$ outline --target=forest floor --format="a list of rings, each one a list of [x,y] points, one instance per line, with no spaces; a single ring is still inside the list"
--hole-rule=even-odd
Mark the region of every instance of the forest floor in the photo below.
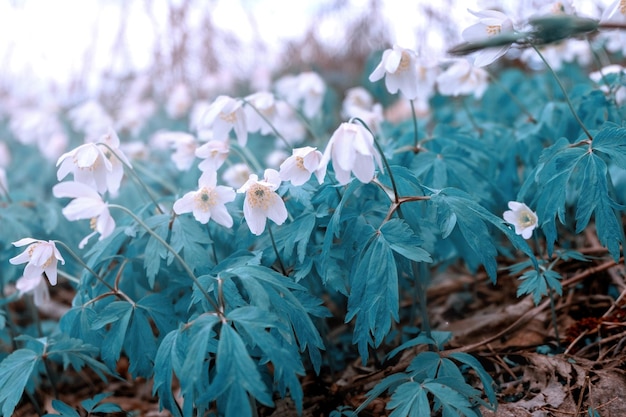
[[[587,416],[626,417],[626,282],[623,258],[616,264],[591,235],[587,233],[578,251],[592,259],[586,262],[573,260],[560,264],[556,269],[562,276],[563,295],[554,297],[556,317],[552,315],[550,299],[546,297],[536,306],[530,296],[517,297],[518,278],[503,268],[494,286],[483,272],[472,276],[460,269],[452,268],[438,274],[428,290],[429,312],[434,329],[453,332],[453,337],[446,347],[446,351],[464,351],[478,358],[497,383],[499,404],[496,411],[482,409],[484,417],[568,417]],[[318,376],[311,372],[301,379],[304,392],[303,417],[327,416],[339,406],[358,407],[366,398],[366,393],[386,376],[404,370],[418,351],[409,348],[391,362],[371,360],[364,366],[356,356],[342,372],[325,369]],[[115,402],[131,415],[154,417],[165,417],[171,414],[159,410],[158,401],[152,395],[151,382],[140,378],[133,379],[127,372],[128,362],[122,356],[117,371],[125,380],[111,379],[107,384],[90,372],[83,371],[65,379],[67,383],[56,388],[60,399],[80,411],[79,402],[102,392],[113,393],[105,401]],[[59,285],[53,290],[53,302],[40,313],[46,318],[57,318],[69,307],[73,295],[70,288]],[[276,409],[260,407],[257,414],[262,417],[294,417],[298,415],[290,400],[276,399]],[[386,409],[389,397],[374,399],[360,417],[387,416],[392,412]],[[52,392],[38,390],[34,396],[42,412],[54,413]],[[14,415],[22,417],[38,415],[31,402],[25,399]],[[337,320],[337,326],[329,330],[336,335],[350,331],[348,326]],[[471,383],[479,388],[481,382],[477,379]],[[410,306],[412,300],[405,300],[405,307]],[[556,333],[553,325],[555,317],[557,325]]]

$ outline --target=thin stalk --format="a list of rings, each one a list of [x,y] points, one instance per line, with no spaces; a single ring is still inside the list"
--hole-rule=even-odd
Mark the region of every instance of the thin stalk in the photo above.
[[[53,391],[54,396],[57,400],[59,398],[59,394],[56,387],[57,385],[56,375],[54,375],[50,368],[48,364],[47,357],[47,344],[44,348],[44,352],[43,352],[41,357],[44,367],[44,371],[49,380],[51,386]]]
[[[219,263],[214,241],[212,235],[209,224],[206,225],[206,226],[209,238],[211,239],[211,243],[212,253],[214,258],[215,264],[218,264]]]
[[[133,168],[138,171],[143,175],[158,183],[161,186],[172,194],[177,194],[178,190],[176,186],[165,180],[155,175],[147,169],[141,164],[135,162],[134,166]]]
[[[529,121],[534,124],[537,124],[538,122],[523,103],[501,82],[499,80],[491,71],[487,70],[488,74],[494,83],[508,95],[511,99],[520,109],[528,118]]]
[[[482,135],[482,130],[476,121],[469,108],[466,102],[465,97],[459,97],[459,101],[460,101],[465,112],[473,127],[477,132],[480,135]]]
[[[553,69],[549,64],[543,55],[535,45],[531,44],[531,45],[545,65],[553,76],[562,92],[570,110],[577,122],[588,138],[589,140],[593,141],[593,137],[590,132],[589,132],[576,112],[563,85],[557,75]]]
[[[288,275],[282,261],[277,247],[270,224],[269,225],[268,223],[267,228],[272,244],[272,246],[276,255],[278,263],[283,275],[287,276]]]
[[[411,113],[413,122],[414,132],[414,146],[417,151],[418,147],[418,126],[417,117],[415,111],[414,100],[409,100],[410,105],[411,109]]]
[[[310,134],[313,139],[314,143],[318,143],[317,144],[321,143],[321,141],[317,136],[313,128],[306,117],[302,113],[300,110],[285,100],[283,100],[294,112],[298,117],[303,124],[308,133]]]
[[[127,170],[127,171],[131,172],[133,177],[138,185],[143,189],[150,199],[154,205],[159,214],[164,214],[154,196],[147,186],[132,167],[121,158],[118,155],[112,147],[105,143],[99,142],[101,143],[97,143],[106,147],[122,164]]]
[[[130,210],[123,206],[115,204],[109,204],[109,208],[115,208],[123,211],[130,216],[154,238],[166,248],[173,255],[183,268],[187,274],[198,288],[214,310],[220,315],[219,309],[217,305],[200,283],[194,273],[189,266],[179,254],[164,239],[151,229],[148,226],[148,225]]]
[[[58,240],[54,240],[53,242],[62,246],[79,264],[110,290],[111,292],[116,293],[115,289],[98,274],[90,267],[67,245],[63,242]],[[68,275],[67,274],[63,274],[67,279]],[[79,279],[77,283],[81,283]],[[75,283],[77,281],[71,280]]]
[[[243,103],[249,106],[268,124],[274,133],[274,135],[280,139],[285,145],[287,149],[291,149],[292,147],[291,145],[285,138],[275,127],[269,119],[254,105],[248,101],[244,99],[242,99]]]
[[[236,145],[231,147],[242,159],[245,162],[257,173],[261,173],[263,170],[260,164],[254,155],[250,153],[247,148],[239,145],[237,141],[232,141],[230,145]]]
[[[558,350],[561,351],[561,345],[560,338],[558,330],[557,321],[556,309],[554,297],[553,292],[550,288],[548,291],[550,302],[552,324],[554,328],[555,336]]]

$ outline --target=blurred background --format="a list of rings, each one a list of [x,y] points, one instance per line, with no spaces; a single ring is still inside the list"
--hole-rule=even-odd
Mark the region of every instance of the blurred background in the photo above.
[[[424,56],[441,57],[449,47],[461,41],[461,31],[477,20],[466,9],[498,8],[515,20],[523,20],[551,2],[526,0],[519,1],[451,0],[425,1],[371,0],[84,0],[6,0],[0,3],[0,94],[33,98],[39,100],[48,96],[68,107],[92,97],[111,103],[124,92],[141,84],[157,97],[168,96],[179,84],[189,86],[195,96],[207,97],[226,92],[241,93],[268,89],[273,78],[288,73],[309,70],[317,71],[330,83],[342,88],[354,86],[362,75],[364,64],[372,52],[395,44],[414,49]],[[598,17],[611,0],[572,1],[578,15]]]

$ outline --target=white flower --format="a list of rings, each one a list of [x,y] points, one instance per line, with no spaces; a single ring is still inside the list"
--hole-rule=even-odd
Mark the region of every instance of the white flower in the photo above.
[[[249,104],[244,107],[247,125],[249,132],[255,132],[259,131],[262,135],[274,134],[271,124],[277,115],[276,101],[273,94],[268,92],[259,92],[248,96],[245,99]]]
[[[109,127],[113,125],[113,119],[99,102],[94,100],[89,100],[71,109],[68,113],[68,117],[74,130],[85,133],[87,137],[87,141],[91,142],[99,136],[101,132],[106,131]]]
[[[198,128],[199,131],[204,130],[211,130],[213,139],[220,139],[227,138],[230,131],[234,130],[238,142],[241,146],[245,146],[247,142],[247,136],[246,117],[242,106],[242,102],[228,96],[222,95],[215,99],[203,116]]]
[[[101,144],[87,143],[78,147],[71,151],[60,156],[56,165],[58,166],[57,177],[59,181],[66,177],[72,171],[75,181],[85,184],[95,189],[102,194],[108,190],[112,196],[117,195],[124,172],[122,160],[129,165],[131,164],[119,148],[119,139],[113,130],[109,130],[109,132],[101,137],[100,141],[113,149],[117,157],[114,155],[108,147]]]
[[[41,306],[48,303],[50,300],[50,296],[48,286],[43,275],[39,274],[30,276],[29,277],[23,276],[18,279],[15,284],[20,296],[28,293],[32,293],[35,306]]]
[[[251,174],[250,168],[247,164],[243,163],[236,163],[227,168],[223,173],[222,176],[223,181],[228,185],[234,188],[239,188],[243,186],[249,178]]]
[[[292,156],[288,157],[280,166],[279,172],[281,180],[286,181],[291,181],[292,185],[299,186],[307,182],[312,174],[315,174],[320,185],[324,181],[323,172],[319,168],[322,157],[322,153],[315,148],[307,146],[307,147],[293,149]]]
[[[348,90],[342,104],[342,117],[346,119],[354,118],[358,118],[362,120],[376,132],[380,131],[380,124],[384,121],[383,110],[380,103],[374,103],[372,96],[367,90],[362,87],[355,87]]]
[[[195,159],[197,147],[197,142],[195,137],[190,134],[182,132],[168,132],[170,136],[171,146],[175,151],[170,157],[179,171],[187,171],[192,165]]]
[[[439,91],[442,95],[455,96],[473,94],[476,99],[480,99],[488,87],[488,80],[489,76],[487,72],[483,69],[475,66],[467,60],[459,60],[437,77],[437,83]]]
[[[97,233],[100,233],[99,241],[109,236],[115,228],[115,221],[111,216],[109,211],[108,204],[104,202],[99,194],[87,185],[77,182],[64,182],[53,186],[53,195],[58,198],[63,198],[68,197],[74,199],[61,211],[69,221],[73,221],[83,219],[90,219],[90,226],[94,231],[83,239],[79,244],[79,248],[83,248],[90,238]]]
[[[375,82],[385,77],[385,84],[388,91],[393,94],[399,91],[407,98],[411,100],[416,99],[421,92],[419,88],[418,76],[419,72],[417,66],[417,55],[414,51],[394,45],[392,49],[388,49],[384,51],[381,61],[368,78],[370,82]]]
[[[353,172],[356,177],[363,183],[368,183],[373,179],[375,170],[375,163],[382,171],[382,163],[380,154],[374,146],[374,139],[372,135],[369,131],[359,124],[353,123],[342,123],[333,134],[327,145],[319,165],[321,172],[320,176],[324,178],[328,162],[332,160],[334,170],[337,181],[343,185],[347,184],[350,180],[350,173]]]
[[[515,227],[515,233],[522,236],[525,240],[531,237],[533,230],[538,226],[538,218],[535,212],[530,209],[526,204],[513,201],[511,201],[507,204],[510,210],[503,212],[503,217],[505,221],[511,224]]]
[[[540,51],[550,66],[555,70],[560,70],[565,62],[576,62],[580,65],[585,67],[589,65],[592,59],[592,55],[591,50],[587,41],[576,39],[567,39],[558,43],[541,46]],[[520,59],[532,67],[541,68],[545,65],[534,49],[526,49],[521,54]]]
[[[283,98],[290,104],[295,107],[301,107],[304,115],[310,119],[314,118],[319,112],[322,106],[324,95],[326,91],[326,86],[322,78],[316,72],[303,72],[296,76],[286,76],[278,80],[275,85],[276,90],[279,96]]]
[[[463,38],[469,42],[480,41],[492,36],[498,35],[503,31],[513,31],[513,24],[510,18],[501,12],[493,10],[487,10],[476,12],[467,9],[470,13],[479,18],[479,22],[465,29],[462,33]],[[511,45],[504,45],[500,47],[485,49],[477,53],[474,63],[477,67],[487,66],[502,56],[507,52]]]
[[[222,140],[210,140],[196,149],[194,155],[203,160],[199,163],[198,167],[202,172],[216,171],[223,165],[229,154],[229,145],[228,141]]]
[[[622,24],[626,23],[626,0],[614,0],[604,11],[601,17],[600,23],[605,23]]]
[[[206,224],[211,219],[223,226],[229,228],[233,226],[233,220],[225,206],[225,204],[235,199],[235,191],[230,187],[220,186],[216,186],[216,176],[215,172],[211,172],[202,174],[198,181],[198,191],[192,191],[187,193],[173,204],[173,209],[176,214],[180,214],[192,212],[196,220],[201,223]]]
[[[0,167],[0,196],[4,196],[8,195],[9,190],[8,185],[8,183],[5,170],[4,168]]]
[[[45,273],[51,285],[56,285],[57,281],[57,262],[60,261],[63,265],[65,262],[53,241],[44,241],[31,238],[24,238],[12,243],[14,246],[19,247],[29,245],[24,252],[10,259],[9,262],[14,265],[27,263],[23,275],[27,279],[35,279]]]
[[[268,218],[278,225],[282,225],[288,216],[284,201],[275,191],[279,188],[281,181],[279,174],[276,170],[266,168],[263,180],[259,180],[257,174],[251,174],[245,184],[236,191],[239,193],[245,193],[245,198],[243,206],[243,210],[245,219],[251,232],[256,235],[262,234],[265,228],[266,220]]]
[[[191,94],[186,84],[182,83],[177,83],[174,87],[167,100],[165,109],[169,117],[173,119],[179,119],[186,115],[190,108],[192,103]]]

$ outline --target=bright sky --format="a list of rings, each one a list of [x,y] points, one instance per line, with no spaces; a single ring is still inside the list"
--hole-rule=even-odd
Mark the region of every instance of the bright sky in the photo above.
[[[119,70],[121,65],[130,65],[135,68],[144,68],[151,63],[156,28],[166,27],[168,3],[177,3],[183,0],[33,0],[0,1],[0,79],[19,75],[32,89],[53,80],[64,86],[78,74],[96,70],[110,69]],[[259,35],[267,45],[277,45],[282,41],[298,38],[309,25],[310,19],[320,7],[334,3],[330,0],[311,1],[261,0],[230,0],[190,1],[198,7],[212,8],[211,16],[217,27],[235,34],[244,42],[252,44]],[[425,48],[417,44],[416,32],[430,24],[419,10],[425,4],[429,4],[453,21],[458,22],[459,32],[475,19],[466,9],[478,10],[490,7],[517,8],[524,1],[452,0],[425,1],[380,0],[383,7],[383,19],[388,23],[397,44],[418,50]],[[349,0],[351,7],[345,12],[328,19],[318,29],[322,38],[332,40],[342,33],[343,24],[350,14],[365,11],[371,0]],[[578,14],[596,16],[600,6],[604,7],[610,0],[597,0],[592,2],[580,0],[574,2]],[[128,30],[126,40],[129,56],[112,53],[114,47],[122,19],[126,19]],[[445,50],[446,39],[434,36],[425,42],[431,50]],[[456,8],[450,4],[463,4]]]

